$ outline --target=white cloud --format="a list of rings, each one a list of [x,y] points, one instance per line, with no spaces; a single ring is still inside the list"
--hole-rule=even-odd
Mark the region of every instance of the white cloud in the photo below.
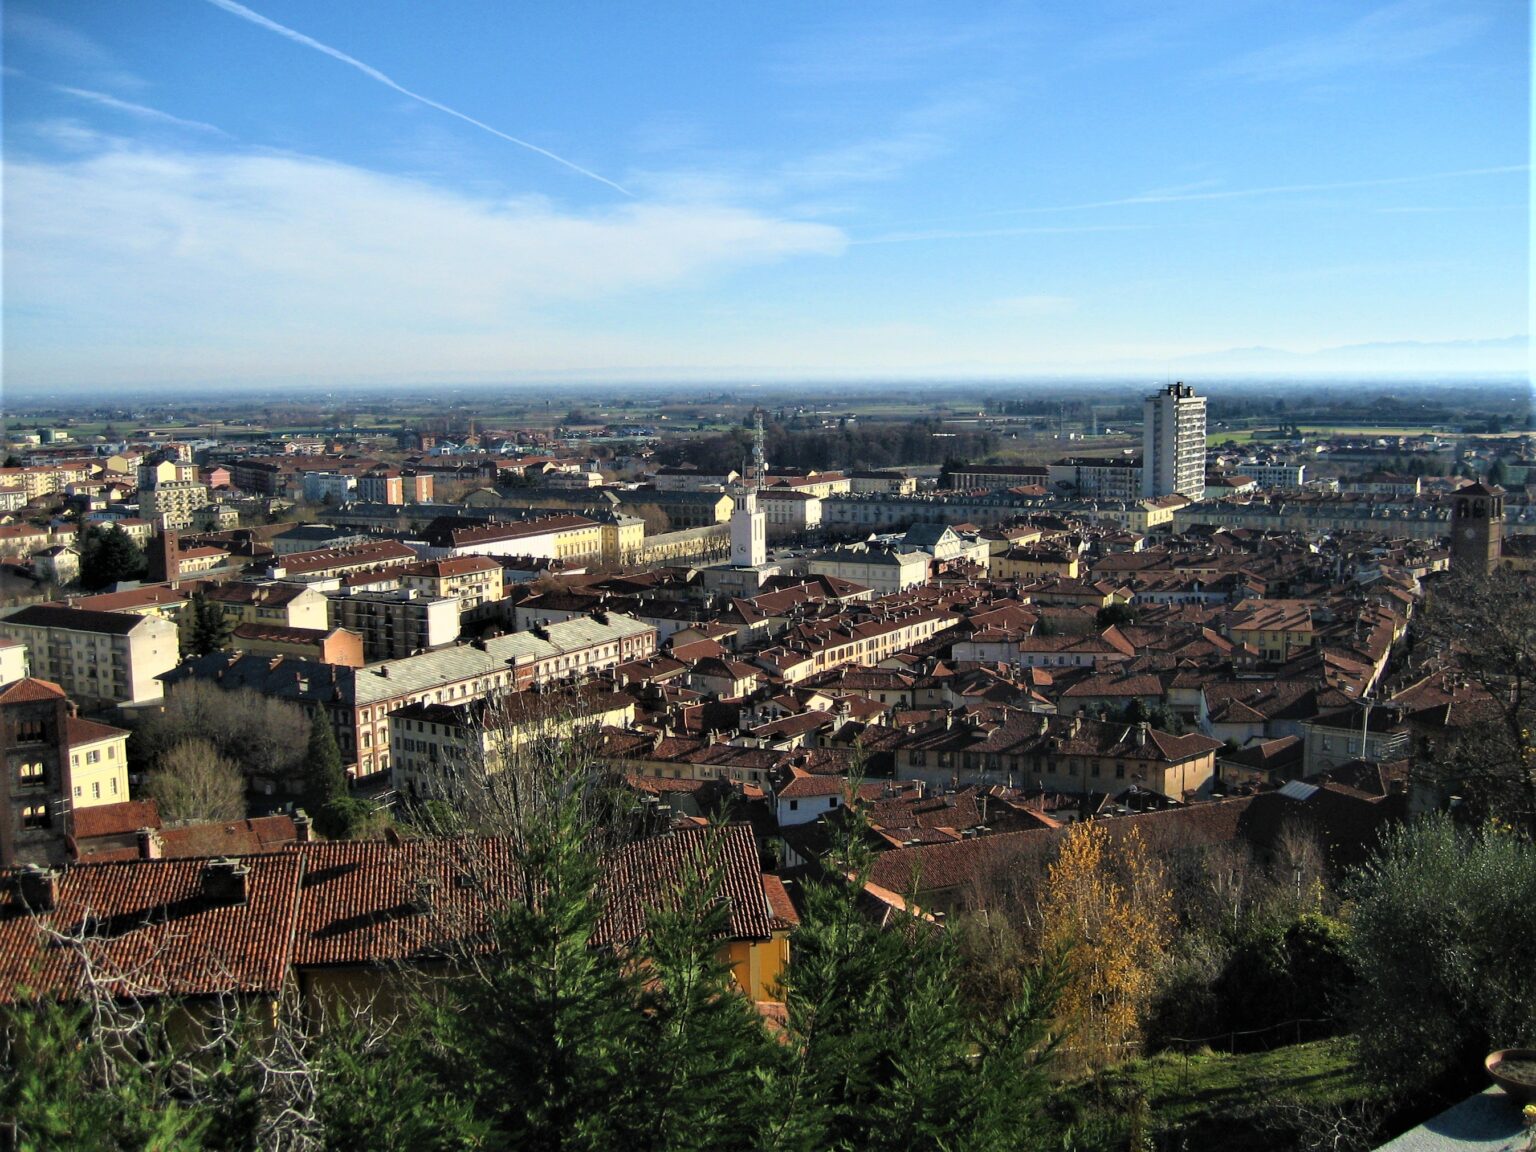
[[[586,336],[574,337],[547,317],[563,308],[619,302],[634,294],[698,286],[735,268],[809,255],[837,255],[845,245],[839,229],[732,207],[644,202],[578,215],[540,199],[477,199],[423,183],[302,156],[114,148],[85,157],[60,160],[14,159],[7,165],[7,378],[20,384],[243,378],[257,379],[334,372],[352,377],[387,372],[422,378],[443,371],[508,372],[539,360],[574,361],[583,350],[603,355]]]

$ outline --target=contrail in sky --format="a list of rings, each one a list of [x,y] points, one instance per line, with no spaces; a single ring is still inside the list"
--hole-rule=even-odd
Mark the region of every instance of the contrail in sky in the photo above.
[[[634,196],[629,190],[611,180],[578,165],[546,149],[508,134],[450,107],[404,87],[380,71],[340,51],[286,26],[280,24],[232,0],[207,0],[210,4],[252,23],[349,65],[374,80],[399,93],[448,115],[452,116],[508,142],[541,155],[627,196]]]
[[[62,85],[52,85],[56,90],[79,99],[145,119],[213,133],[223,136],[229,135],[216,126],[175,116],[150,107],[122,100],[104,93]]]
[[[1322,183],[1299,184],[1210,191],[1175,190],[1168,192],[1153,192],[1128,197],[1075,204],[1002,209],[982,214],[995,216],[1063,212],[1124,206],[1237,199],[1289,193],[1300,193],[1390,186],[1464,177],[1515,173],[1530,171],[1530,165],[1520,164],[1411,175]]]

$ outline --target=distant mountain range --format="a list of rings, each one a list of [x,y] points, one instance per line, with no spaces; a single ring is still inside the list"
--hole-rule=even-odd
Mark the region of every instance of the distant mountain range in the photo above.
[[[1529,339],[1525,335],[1492,339],[1432,342],[1410,341],[1382,342],[1338,346],[1310,352],[1297,352],[1264,346],[1224,350],[1181,357],[1174,361],[1174,367],[1197,368],[1205,372],[1307,374],[1436,374],[1455,375],[1524,373],[1529,366]]]

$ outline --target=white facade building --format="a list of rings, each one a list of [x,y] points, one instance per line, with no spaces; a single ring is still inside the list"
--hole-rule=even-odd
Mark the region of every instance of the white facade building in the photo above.
[[[766,540],[766,514],[758,506],[758,493],[750,488],[740,495],[730,520],[731,564],[737,567],[759,567],[767,562]]]
[[[1144,405],[1142,496],[1148,498],[1177,494],[1199,500],[1204,492],[1206,433],[1206,398],[1196,396],[1192,388],[1180,382],[1146,398]]]

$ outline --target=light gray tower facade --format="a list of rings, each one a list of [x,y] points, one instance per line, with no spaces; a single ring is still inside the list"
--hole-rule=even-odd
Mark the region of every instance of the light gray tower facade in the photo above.
[[[1147,498],[1178,494],[1198,500],[1204,493],[1206,433],[1206,398],[1195,395],[1193,388],[1179,381],[1144,400],[1142,496]]]
[[[731,565],[739,567],[758,567],[766,563],[766,513],[758,507],[758,493],[762,488],[765,472],[764,434],[761,409],[754,412],[754,437],[753,476],[749,483],[744,481],[742,489],[736,498],[736,505],[730,521]]]

